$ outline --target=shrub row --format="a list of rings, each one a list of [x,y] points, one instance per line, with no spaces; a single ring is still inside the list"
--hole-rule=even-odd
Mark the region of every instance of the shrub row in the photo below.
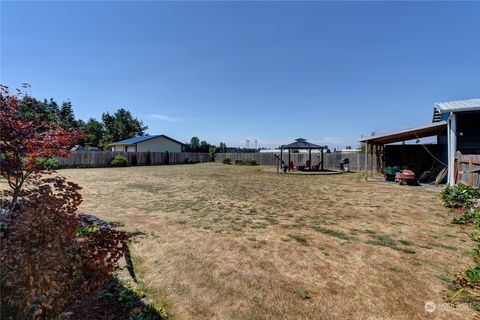
[[[470,206],[472,200],[480,198],[479,189],[473,187],[460,184],[456,186],[448,186],[442,191],[441,195],[443,202],[444,206],[451,208],[466,208]]]
[[[237,165],[254,166],[258,165],[258,164],[255,160],[247,159],[245,160],[236,160],[235,163]]]
[[[471,301],[471,295],[476,291],[480,290],[480,206],[474,203],[476,199],[480,199],[479,189],[463,185],[449,186],[442,191],[441,195],[444,206],[451,208],[461,208],[462,213],[458,216],[453,218],[452,223],[467,226],[472,226],[472,230],[470,234],[470,238],[474,244],[474,248],[467,250],[473,261],[473,265],[462,272],[457,274],[453,282],[457,291],[451,298],[452,302],[456,300],[466,302]],[[472,304],[472,307],[478,311],[480,310],[478,305]],[[463,292],[466,297],[462,298],[460,296]]]
[[[122,155],[116,155],[112,161],[111,160],[110,165],[113,167],[125,167],[130,165],[132,166],[136,166],[139,164],[135,155],[133,155],[129,164],[127,159]],[[183,163],[186,164],[195,164],[200,162],[189,158],[186,158]],[[150,153],[147,153],[147,156],[145,165],[150,165],[152,164],[151,160]],[[166,157],[164,163],[164,164],[168,164],[169,162],[169,158],[168,153],[166,153]]]

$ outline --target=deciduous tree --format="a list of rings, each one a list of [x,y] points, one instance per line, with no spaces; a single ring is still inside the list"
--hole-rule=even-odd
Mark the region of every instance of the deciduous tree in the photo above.
[[[0,146],[1,150],[0,159],[0,174],[7,180],[8,184],[11,189],[7,193],[11,195],[10,210],[15,208],[21,189],[31,176],[38,173],[39,169],[36,165],[36,161],[41,158],[55,157],[63,157],[68,156],[70,147],[75,144],[79,137],[78,131],[61,128],[60,123],[51,119],[47,119],[43,117],[38,117],[36,113],[22,112],[23,105],[19,101],[28,101],[29,97],[25,93],[18,91],[17,95],[11,95],[7,87],[0,85],[0,117],[1,121],[0,132]]]

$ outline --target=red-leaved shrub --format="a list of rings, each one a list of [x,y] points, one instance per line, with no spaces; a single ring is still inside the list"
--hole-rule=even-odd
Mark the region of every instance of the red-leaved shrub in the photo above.
[[[77,134],[63,130],[57,123],[45,123],[35,118],[32,112],[23,112],[18,106],[19,97],[9,95],[6,87],[0,86],[0,160],[1,174],[7,181],[10,189],[3,192],[0,201],[0,265],[1,315],[2,319],[48,319],[57,318],[60,313],[74,303],[85,298],[88,293],[98,290],[108,279],[126,248],[126,234],[120,231],[103,229],[82,235],[76,235],[81,223],[76,210],[82,200],[79,186],[62,178],[41,170],[34,165],[37,158],[48,156],[68,156],[68,145],[73,143]]]

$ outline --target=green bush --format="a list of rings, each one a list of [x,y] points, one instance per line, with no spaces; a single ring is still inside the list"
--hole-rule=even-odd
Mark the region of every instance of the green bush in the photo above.
[[[470,284],[479,286],[480,284],[480,265],[478,265],[474,267],[466,270],[465,273],[465,277],[468,281]]]
[[[195,164],[199,162],[192,160],[194,159],[187,158],[184,160],[184,164]]]
[[[98,227],[97,226],[92,224],[92,225],[83,226],[77,229],[76,231],[76,235],[80,237],[85,236],[91,233],[98,231]]]
[[[478,289],[480,289],[480,234],[478,230],[473,232],[470,236],[471,240],[475,243],[475,247],[467,251],[471,257],[474,263],[474,266],[465,270],[464,275],[464,279],[468,280],[468,283],[474,286]]]
[[[459,216],[455,218],[451,221],[455,224],[465,224],[472,223],[478,226],[480,226],[480,207],[474,207],[465,211]]]
[[[211,161],[215,161],[215,157],[217,152],[217,148],[214,146],[210,146],[208,153],[209,152],[210,159]]]
[[[444,206],[452,208],[468,208],[471,204],[470,200],[480,198],[480,194],[478,189],[473,187],[462,185],[461,184],[456,186],[448,186],[442,191],[441,195]]]
[[[116,155],[112,161],[110,162],[111,166],[116,167],[124,167],[128,165],[128,161],[127,160],[123,155]]]
[[[92,163],[88,161],[85,162],[78,167],[83,168],[92,168],[94,167],[93,163]]]
[[[137,293],[132,289],[130,288],[125,288],[121,293],[120,291],[119,300],[119,301],[127,307],[132,307],[134,302],[138,297]]]
[[[225,158],[222,160],[223,165],[224,164],[231,165],[232,163],[232,162],[231,158],[227,158],[229,157]]]
[[[258,163],[254,160],[248,159],[244,159],[246,160],[236,160],[235,163],[237,165],[254,166],[258,165]]]
[[[46,157],[48,158],[40,158],[36,159],[35,164],[36,168],[42,170],[53,170],[58,168],[59,166],[59,160],[51,157]]]

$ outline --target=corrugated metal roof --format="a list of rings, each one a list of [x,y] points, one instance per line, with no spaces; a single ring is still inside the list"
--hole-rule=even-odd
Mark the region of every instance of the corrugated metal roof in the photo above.
[[[141,142],[160,137],[163,137],[179,144],[183,145],[184,144],[180,142],[165,135],[148,135],[146,136],[141,136],[135,137],[120,141],[115,142],[110,144],[111,145],[126,145],[137,144]]]
[[[472,111],[476,110],[480,111],[480,98],[473,98],[475,99],[462,100],[450,101],[444,102],[434,103],[435,108],[442,113],[457,112]]]
[[[366,142],[376,144],[386,144],[404,141],[437,135],[443,132],[447,127],[446,121],[440,121],[425,126],[384,134],[376,135],[364,138],[359,140],[361,142]]]

